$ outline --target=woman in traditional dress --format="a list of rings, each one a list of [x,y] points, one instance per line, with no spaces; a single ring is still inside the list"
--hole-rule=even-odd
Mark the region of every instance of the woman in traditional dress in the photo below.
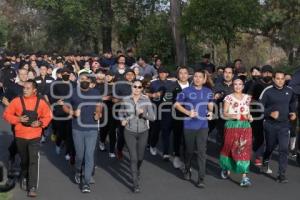
[[[231,94],[225,97],[224,102],[223,117],[227,120],[225,124],[224,135],[225,138],[223,147],[221,151],[220,160],[220,164],[222,169],[221,176],[223,179],[227,179],[231,171],[235,173],[242,174],[242,179],[239,186],[246,187],[251,185],[250,179],[246,176],[249,170],[252,148],[252,130],[249,122],[253,121],[249,108],[251,97],[248,95],[242,93],[244,86],[244,82],[238,78],[233,81],[234,92]]]

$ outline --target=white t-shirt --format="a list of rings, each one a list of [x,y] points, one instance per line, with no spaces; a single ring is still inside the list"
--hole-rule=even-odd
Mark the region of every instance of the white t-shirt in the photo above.
[[[185,89],[185,88],[189,87],[189,82],[185,83],[187,84],[183,84],[179,82],[177,83],[180,85],[181,89]]]

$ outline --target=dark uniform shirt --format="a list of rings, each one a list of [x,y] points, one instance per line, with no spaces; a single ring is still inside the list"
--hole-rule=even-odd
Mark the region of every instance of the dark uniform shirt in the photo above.
[[[289,120],[289,113],[296,112],[296,96],[291,87],[285,86],[281,89],[278,88],[274,85],[268,86],[270,87],[265,88],[261,95],[259,99],[262,104],[263,104],[265,112],[265,118],[266,120],[276,122],[274,121],[281,122],[288,122]],[[280,112],[279,113],[279,117],[277,119],[273,119],[270,115],[270,113],[276,111]]]
[[[55,80],[53,78],[47,75],[46,75],[44,79],[40,76],[35,78],[36,83],[38,84],[38,91],[40,95],[46,95],[50,96],[50,87],[51,83]]]
[[[6,86],[5,90],[4,91],[4,97],[6,97],[7,98],[9,102],[13,100],[15,98],[19,96],[23,95],[23,86],[20,85],[20,84],[10,81]]]

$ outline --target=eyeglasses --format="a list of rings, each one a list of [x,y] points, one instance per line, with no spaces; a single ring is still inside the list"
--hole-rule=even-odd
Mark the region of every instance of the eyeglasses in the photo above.
[[[138,89],[136,88],[141,89],[144,88],[142,86],[138,86],[134,85],[133,88]]]

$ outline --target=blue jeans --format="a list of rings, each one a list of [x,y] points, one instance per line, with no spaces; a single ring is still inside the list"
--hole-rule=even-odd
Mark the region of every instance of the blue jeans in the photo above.
[[[84,131],[73,129],[73,136],[74,144],[76,152],[76,160],[75,165],[77,173],[81,172],[82,166],[84,162],[84,183],[89,184],[90,182],[94,166],[94,153],[96,145],[98,135],[97,130],[90,130]]]

